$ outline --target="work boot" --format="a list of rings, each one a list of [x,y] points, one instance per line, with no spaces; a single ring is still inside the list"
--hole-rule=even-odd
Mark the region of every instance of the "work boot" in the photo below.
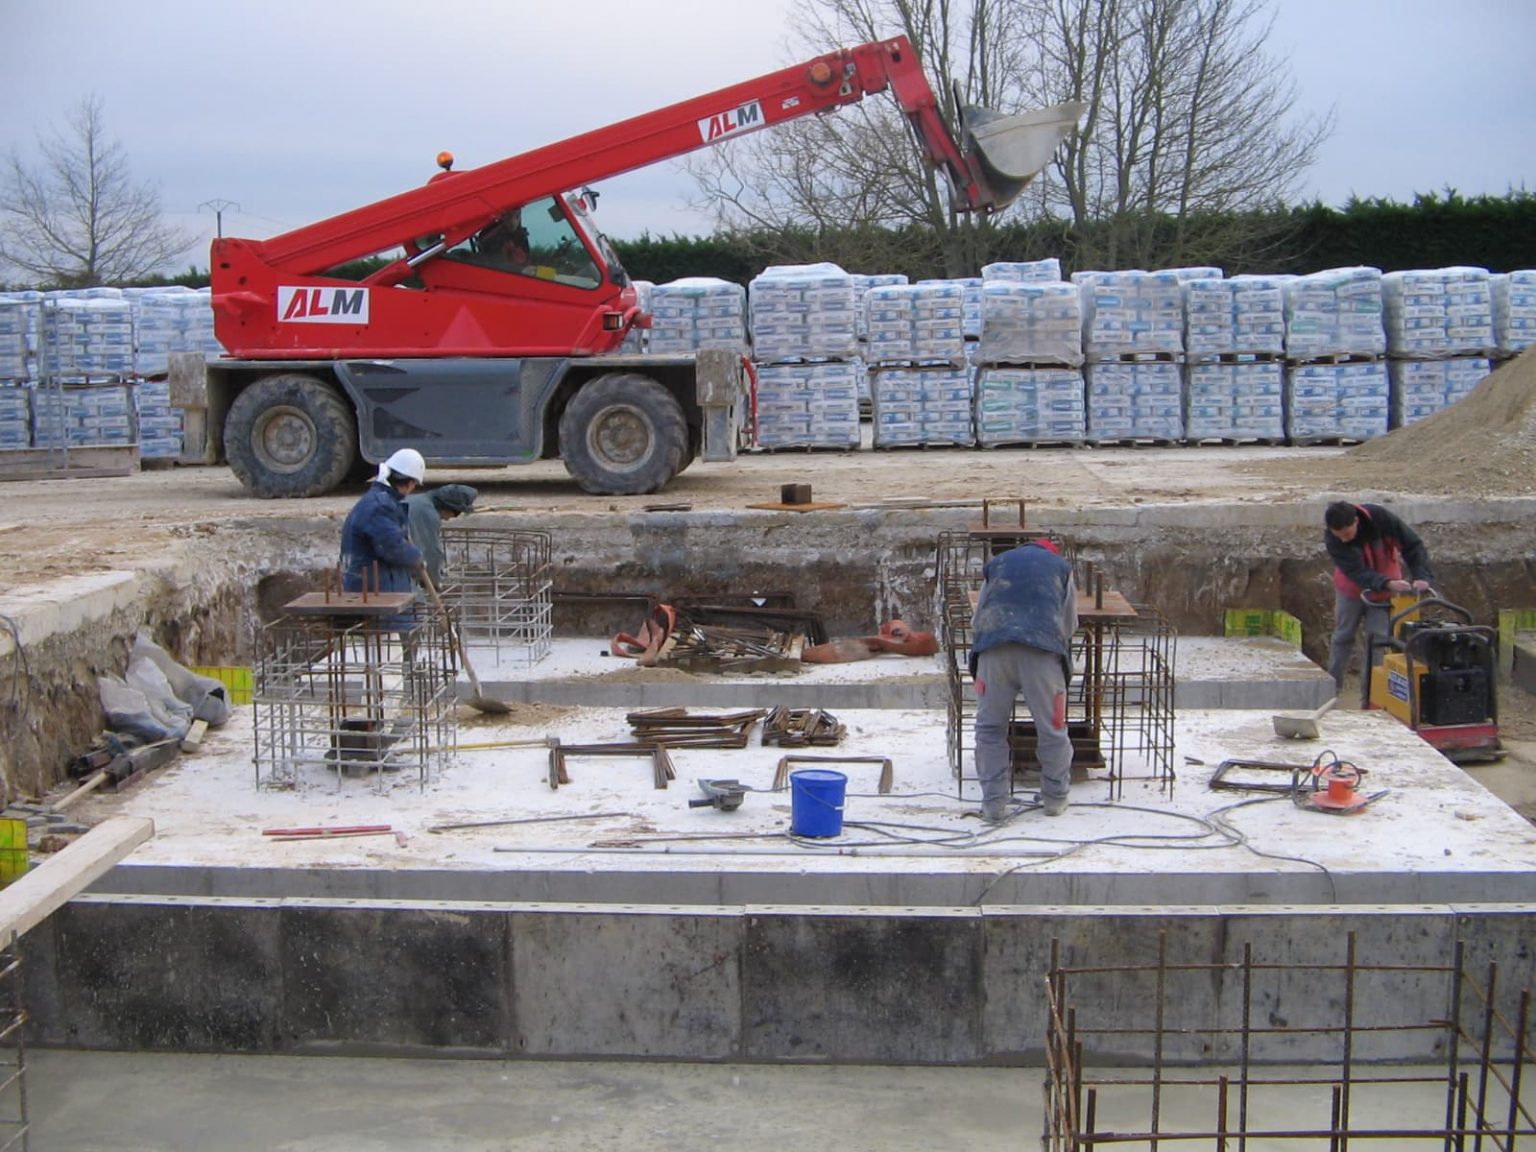
[[[1046,797],[1042,799],[1042,810],[1047,817],[1056,817],[1062,815],[1070,805],[1069,796],[1064,795],[1059,797]]]
[[[982,805],[981,818],[985,823],[993,825],[1001,825],[1020,812],[1020,803],[1009,796],[995,800],[985,800]]]

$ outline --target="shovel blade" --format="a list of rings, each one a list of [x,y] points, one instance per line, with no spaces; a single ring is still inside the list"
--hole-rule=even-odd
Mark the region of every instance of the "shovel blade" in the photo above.
[[[961,135],[967,159],[984,179],[991,194],[985,209],[995,213],[1009,206],[1049,161],[1059,146],[1077,126],[1088,105],[1081,102],[1069,102],[1042,110],[1018,114],[1005,114],[974,106],[963,106],[960,110]]]

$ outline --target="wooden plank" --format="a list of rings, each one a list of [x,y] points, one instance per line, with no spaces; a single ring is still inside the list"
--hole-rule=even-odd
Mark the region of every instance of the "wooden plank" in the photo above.
[[[148,818],[111,817],[72,844],[27,873],[0,892],[0,942],[7,942],[33,928],[154,835],[154,822]]]
[[[283,606],[285,611],[294,614],[330,616],[388,616],[398,614],[408,609],[414,601],[415,593],[391,593],[315,592],[302,595]]]
[[[1080,621],[1100,621],[1110,619],[1135,619],[1139,614],[1120,591],[1104,590],[1102,606],[1096,606],[1093,593],[1078,588],[1077,593],[1077,610]],[[973,612],[979,599],[979,591],[974,590],[967,593]]]
[[[764,502],[746,504],[747,509],[798,512],[807,512],[837,509],[846,507],[844,503],[826,502],[814,502],[802,504],[788,504],[780,502]]]

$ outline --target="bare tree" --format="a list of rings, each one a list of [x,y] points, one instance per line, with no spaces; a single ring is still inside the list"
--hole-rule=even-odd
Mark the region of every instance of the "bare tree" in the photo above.
[[[107,137],[100,99],[92,94],[68,114],[66,128],[38,141],[42,161],[31,167],[13,149],[0,181],[0,264],[8,264],[54,287],[80,287],[122,282],[154,273],[193,244],[194,235],[165,223],[154,187],[134,182],[122,144]]]
[[[1105,268],[1260,258],[1277,239],[1258,218],[1292,195],[1331,128],[1331,118],[1296,120],[1295,90],[1283,64],[1266,55],[1268,0],[806,0],[797,24],[806,54],[904,32],[911,38],[952,124],[956,111],[946,77],[959,81],[964,101],[1008,113],[1078,99],[1089,105],[1079,134],[1071,137],[1007,219],[1059,220],[1075,246],[1074,265]],[[767,233],[920,223],[934,234],[938,258],[953,276],[998,256],[990,222],[956,216],[936,175],[922,167],[894,104],[877,97],[831,116],[798,122],[697,154],[688,166],[700,189],[699,206],[712,210],[721,228]]]
[[[1035,204],[1072,221],[1079,266],[1100,267],[1209,262],[1259,256],[1275,239],[1255,219],[1290,200],[1332,126],[1332,116],[1295,118],[1295,88],[1283,65],[1265,52],[1273,22],[1265,17],[1268,0],[1029,0],[1021,5],[1021,32],[1039,48],[1038,67],[1024,76],[1024,93],[1031,100],[1081,99],[1090,106],[1079,133],[1064,144],[1053,164],[1056,179],[1038,182]]]

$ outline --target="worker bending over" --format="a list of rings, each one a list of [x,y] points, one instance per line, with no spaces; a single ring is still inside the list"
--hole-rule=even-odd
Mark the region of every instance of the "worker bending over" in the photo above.
[[[1380,505],[1333,502],[1325,509],[1325,547],[1334,564],[1335,624],[1330,650],[1329,672],[1340,692],[1362,619],[1369,634],[1386,638],[1390,614],[1389,593],[1428,592],[1434,579],[1426,547],[1418,535],[1396,515]]]
[[[992,558],[984,565],[984,582],[972,620],[973,638],[969,661],[978,701],[975,725],[975,760],[982,791],[982,819],[999,824],[1009,817],[1012,766],[1008,735],[1015,699],[1022,695],[1034,720],[1041,773],[1041,803],[1046,816],[1058,816],[1068,808],[1071,777],[1072,748],[1066,725],[1066,690],[1071,671],[1071,640],[1077,628],[1076,591],[1071,567],[1054,543],[1041,538]]]
[[[460,515],[471,512],[478,493],[474,487],[458,484],[449,484],[428,492],[415,492],[405,499],[410,541],[421,551],[426,569],[435,588],[442,586],[442,570],[445,554],[442,539],[442,524]]]

